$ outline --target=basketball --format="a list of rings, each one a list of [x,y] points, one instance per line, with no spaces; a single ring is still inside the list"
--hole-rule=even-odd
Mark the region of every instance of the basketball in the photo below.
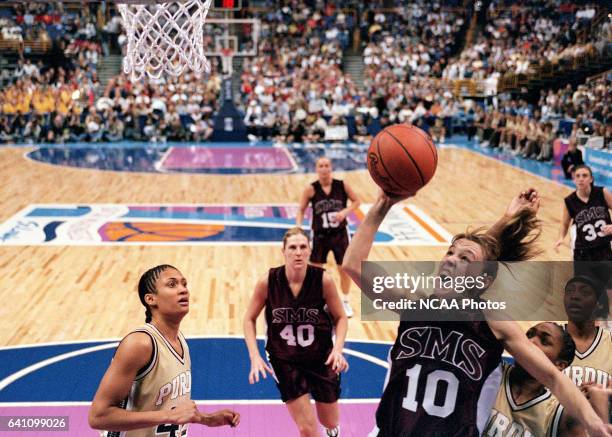
[[[428,183],[434,175],[437,165],[437,153],[436,148],[430,136],[418,127],[406,124],[397,124],[388,127],[377,134],[373,139],[368,150],[367,161],[368,171],[375,182],[384,192],[400,195],[416,192]]]

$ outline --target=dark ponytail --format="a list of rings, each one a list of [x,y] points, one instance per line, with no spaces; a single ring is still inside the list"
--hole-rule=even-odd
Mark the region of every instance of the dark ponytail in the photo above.
[[[140,300],[143,306],[145,306],[145,322],[148,323],[152,321],[152,313],[150,308],[145,301],[145,295],[147,294],[156,293],[155,283],[162,272],[169,268],[176,269],[175,267],[166,264],[162,264],[147,270],[141,277],[138,286],[138,292]]]

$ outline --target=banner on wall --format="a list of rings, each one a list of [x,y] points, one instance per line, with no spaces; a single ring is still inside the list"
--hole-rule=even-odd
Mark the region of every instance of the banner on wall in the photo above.
[[[604,186],[612,190],[612,151],[598,150],[586,147],[585,149],[584,158],[585,164],[591,168],[595,177],[595,185]]]

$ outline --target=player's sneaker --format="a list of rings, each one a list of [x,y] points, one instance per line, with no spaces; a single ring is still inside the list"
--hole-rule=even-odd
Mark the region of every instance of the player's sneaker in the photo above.
[[[340,435],[339,425],[338,427],[331,429],[327,429],[327,428],[325,429],[327,437],[339,437]]]
[[[344,310],[348,318],[350,318],[354,316],[354,312],[349,302],[347,301],[342,301]]]

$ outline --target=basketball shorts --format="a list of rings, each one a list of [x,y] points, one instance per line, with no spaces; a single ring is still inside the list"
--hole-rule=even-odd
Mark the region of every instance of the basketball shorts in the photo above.
[[[320,233],[314,234],[312,245],[312,250],[310,260],[312,263],[325,264],[327,259],[328,253],[332,250],[336,264],[341,265],[343,261],[343,258],[349,244],[349,240],[348,229],[347,229],[332,233]]]
[[[597,247],[581,249],[578,248],[574,249],[574,261],[612,261],[612,246],[609,244]]]
[[[339,399],[341,390],[340,385],[340,375],[333,371],[331,367],[324,364],[324,360],[319,364],[290,362],[269,356],[269,360],[275,373],[277,385],[283,402],[285,402],[296,399],[305,394],[309,393],[316,402],[331,403],[335,402]]]

